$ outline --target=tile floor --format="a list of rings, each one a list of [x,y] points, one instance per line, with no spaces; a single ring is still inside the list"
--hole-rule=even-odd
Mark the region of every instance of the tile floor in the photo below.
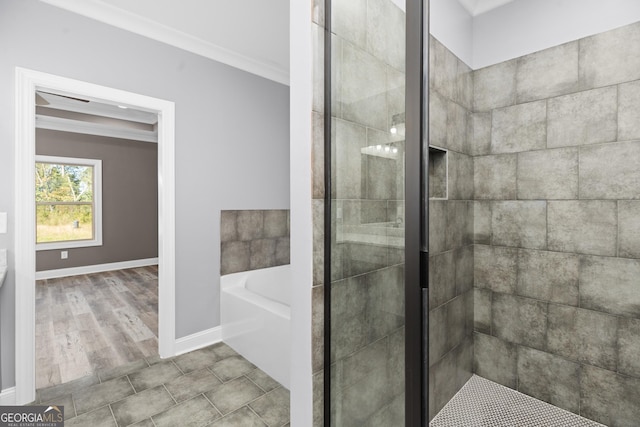
[[[430,427],[499,427],[506,426],[529,427],[604,427],[603,425],[521,393],[481,377],[474,375],[430,422]]]
[[[209,347],[181,355],[171,359],[148,358],[114,368],[103,370],[68,383],[38,390],[36,404],[64,405],[66,427],[84,426],[91,427],[122,427],[126,426],[147,427],[183,427],[188,426],[231,427],[281,427],[289,425],[289,391],[245,359],[223,342]]]

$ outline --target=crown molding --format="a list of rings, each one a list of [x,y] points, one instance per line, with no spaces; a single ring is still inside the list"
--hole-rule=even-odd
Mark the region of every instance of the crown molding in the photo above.
[[[98,0],[39,0],[43,2],[72,12],[119,28],[184,50],[285,85],[289,85],[289,71],[246,56],[178,30],[141,16]]]

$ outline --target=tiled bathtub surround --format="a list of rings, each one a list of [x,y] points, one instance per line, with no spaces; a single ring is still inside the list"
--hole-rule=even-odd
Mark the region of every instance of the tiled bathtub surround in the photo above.
[[[475,244],[474,291],[474,373],[612,427],[636,425],[640,417],[640,257],[640,82],[640,22],[475,71],[472,123],[475,174],[474,239]]]
[[[227,210],[221,212],[221,275],[283,265],[290,263],[289,210]]]

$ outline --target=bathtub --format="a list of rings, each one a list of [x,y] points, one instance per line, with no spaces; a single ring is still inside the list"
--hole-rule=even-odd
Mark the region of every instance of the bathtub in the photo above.
[[[248,360],[288,389],[290,385],[290,304],[291,285],[289,265],[230,274],[221,277],[221,318],[222,340]]]

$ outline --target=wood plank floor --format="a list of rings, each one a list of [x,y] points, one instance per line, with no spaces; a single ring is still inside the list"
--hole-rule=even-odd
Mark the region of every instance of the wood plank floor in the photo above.
[[[158,354],[158,266],[151,266],[123,270],[36,281],[36,388],[39,389],[68,382],[105,369],[111,368]]]

